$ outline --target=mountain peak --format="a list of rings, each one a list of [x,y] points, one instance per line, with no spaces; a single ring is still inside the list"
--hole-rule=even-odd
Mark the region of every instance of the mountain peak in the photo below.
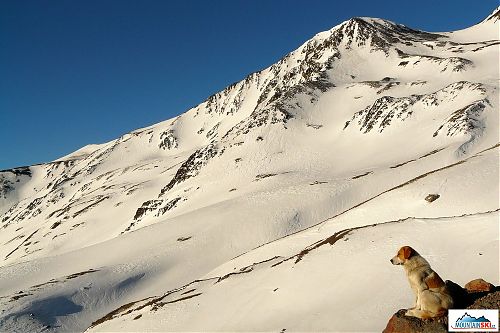
[[[444,35],[435,33],[431,33],[411,28],[391,21],[378,18],[364,17],[354,17],[331,29],[330,32],[336,41],[341,42],[348,46],[355,45],[360,46],[367,45],[374,50],[379,50],[383,51],[387,54],[389,48],[397,44],[406,44],[414,42],[434,41]]]
[[[483,22],[485,22],[489,21],[495,23],[500,19],[500,6],[498,6],[494,11],[483,20]]]

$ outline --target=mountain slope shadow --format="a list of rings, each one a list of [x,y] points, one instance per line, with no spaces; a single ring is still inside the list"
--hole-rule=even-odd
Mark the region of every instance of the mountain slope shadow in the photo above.
[[[12,314],[10,317],[15,320],[28,315],[45,326],[53,326],[57,324],[59,317],[65,316],[77,313],[83,310],[82,306],[74,303],[68,296],[58,296],[51,298],[45,299],[33,302],[25,309],[21,312]]]

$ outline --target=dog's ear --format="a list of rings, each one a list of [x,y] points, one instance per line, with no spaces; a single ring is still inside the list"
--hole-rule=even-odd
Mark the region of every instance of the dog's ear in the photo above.
[[[411,247],[407,246],[404,246],[403,249],[403,255],[404,259],[408,259],[412,256],[414,251]]]

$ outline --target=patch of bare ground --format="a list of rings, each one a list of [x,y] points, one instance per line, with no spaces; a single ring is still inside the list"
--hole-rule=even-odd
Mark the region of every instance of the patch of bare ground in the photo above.
[[[400,163],[390,167],[392,169],[400,167],[407,164],[411,162],[414,162],[418,160],[418,159],[422,159],[431,155],[435,154],[444,149],[445,148],[440,148],[442,149],[437,149],[430,152],[419,157],[418,158],[409,160],[405,162]]]
[[[90,269],[88,270],[76,273],[71,274],[67,276],[66,275],[66,280],[74,279],[74,278],[91,273],[97,272],[100,270]]]
[[[114,318],[120,313],[128,309],[133,306],[133,305],[142,301],[143,300],[138,300],[140,301],[136,301],[125,304],[109,313],[106,315],[91,323],[92,324],[88,327],[90,328],[94,327],[105,322]]]
[[[316,185],[319,185],[329,183],[326,181],[313,181],[315,182],[308,184],[312,186]]]
[[[181,295],[183,295],[196,291],[196,288],[192,288],[194,289],[191,289],[181,293]]]
[[[168,304],[176,303],[202,295],[202,293],[197,293],[195,294],[194,294],[170,301],[164,302],[159,302],[153,305],[153,306],[151,309],[151,311],[156,311],[160,308]]]
[[[414,159],[410,160],[409,160],[405,162],[400,163],[390,167],[392,169],[400,167],[412,162],[417,161]]]
[[[362,174],[357,175],[352,177],[351,179],[357,179],[368,175],[374,173],[371,171],[367,171],[369,172],[366,172]]]
[[[7,258],[19,249],[19,248],[35,235],[40,229],[38,229],[35,231],[26,238],[13,250],[6,255],[5,259],[9,259]]]
[[[15,295],[10,298],[10,301],[15,301],[21,298],[32,295],[31,293],[26,293],[22,291],[19,292],[19,293]]]

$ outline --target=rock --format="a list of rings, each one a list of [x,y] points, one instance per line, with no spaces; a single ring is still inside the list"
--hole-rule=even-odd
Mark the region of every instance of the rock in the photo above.
[[[426,201],[431,202],[432,202],[439,198],[441,196],[438,194],[428,194],[425,198]]]
[[[447,316],[434,319],[422,320],[415,317],[405,316],[407,309],[401,309],[396,313],[392,316],[383,332],[384,333],[443,333],[448,332],[447,327]]]
[[[476,279],[469,282],[465,285],[465,289],[470,293],[477,292],[490,292],[494,290],[495,289],[494,285],[480,278]]]
[[[473,304],[468,307],[470,309],[500,309],[500,291],[495,291],[477,299]]]
[[[454,307],[455,308],[459,309],[463,309],[470,305],[472,302],[469,295],[466,290],[459,285],[450,280],[446,280],[445,283],[453,299]]]

